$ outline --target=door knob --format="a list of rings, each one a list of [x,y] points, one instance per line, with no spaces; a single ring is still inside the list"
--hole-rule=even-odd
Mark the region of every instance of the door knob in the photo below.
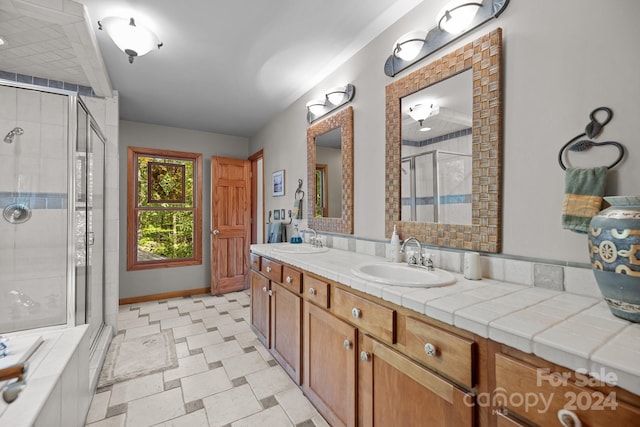
[[[347,339],[345,339],[343,343],[344,348],[347,349],[347,350],[351,348],[351,342]]]
[[[309,288],[308,292],[310,296],[311,294],[312,296],[316,294],[316,292],[314,288]]]
[[[216,229],[211,233],[216,236],[220,234],[220,231]]]

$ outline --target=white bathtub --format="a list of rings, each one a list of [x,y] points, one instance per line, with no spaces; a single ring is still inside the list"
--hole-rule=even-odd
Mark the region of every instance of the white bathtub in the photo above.
[[[41,333],[43,341],[27,361],[28,367],[26,377],[27,385],[16,400],[9,405],[0,398],[0,425],[16,427],[64,427],[83,426],[93,393],[95,381],[90,379],[90,374],[88,325]]]

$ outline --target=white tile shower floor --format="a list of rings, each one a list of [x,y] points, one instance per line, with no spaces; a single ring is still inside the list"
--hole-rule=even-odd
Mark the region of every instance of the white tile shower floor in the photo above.
[[[270,427],[301,426],[308,427],[328,425],[284,371],[274,360],[249,327],[249,297],[248,290],[219,296],[202,295],[121,306],[119,310],[118,335],[125,340],[172,330],[179,367],[115,383],[98,389],[93,398],[86,422],[87,427],[142,427],[146,426],[179,427],[232,427],[249,426]]]

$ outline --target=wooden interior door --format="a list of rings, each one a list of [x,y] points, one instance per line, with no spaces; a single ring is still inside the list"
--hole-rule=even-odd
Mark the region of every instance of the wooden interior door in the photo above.
[[[212,190],[211,198],[211,293],[215,295],[244,289],[248,287],[249,257],[251,230],[250,216],[251,212],[251,162],[247,160],[212,156],[211,161]]]

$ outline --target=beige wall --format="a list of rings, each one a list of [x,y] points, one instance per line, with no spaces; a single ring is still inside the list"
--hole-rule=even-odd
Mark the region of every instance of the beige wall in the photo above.
[[[210,199],[211,187],[210,160],[212,155],[246,159],[248,155],[248,142],[246,138],[126,121],[120,121],[120,188],[124,190],[120,192],[120,299],[138,296],[209,287],[210,283]],[[203,162],[203,233],[202,238],[203,252],[203,261],[201,265],[194,266],[133,271],[126,271],[126,259],[127,177],[127,149],[130,146],[144,147],[201,153]]]
[[[628,150],[625,160],[608,174],[608,195],[637,194],[640,177],[637,121],[640,116],[640,80],[638,76],[640,57],[636,54],[640,28],[635,22],[640,13],[640,2],[629,0],[605,2],[595,0],[535,1],[512,1],[501,16],[396,77],[400,78],[409,72],[497,27],[503,28],[504,60],[504,121],[503,254],[566,262],[588,263],[586,236],[562,230],[560,223],[564,175],[557,162],[558,149],[567,141],[583,131],[591,111],[598,106],[609,106],[615,116],[598,141],[611,140],[621,142]],[[357,54],[343,66],[297,101],[250,140],[250,153],[264,148],[266,176],[275,170],[286,169],[286,191],[284,200],[267,195],[264,206],[267,211],[293,202],[293,190],[298,178],[304,178],[306,188],[306,139],[305,102],[320,96],[327,88],[352,82],[357,90],[354,102],[354,124],[355,236],[384,240],[384,204],[385,86],[395,80],[383,74],[383,65],[395,40],[408,31],[432,27],[437,13],[446,0],[422,3]],[[594,150],[589,153],[575,154],[576,167],[608,163],[616,154]],[[596,159],[591,163],[579,159]]]

